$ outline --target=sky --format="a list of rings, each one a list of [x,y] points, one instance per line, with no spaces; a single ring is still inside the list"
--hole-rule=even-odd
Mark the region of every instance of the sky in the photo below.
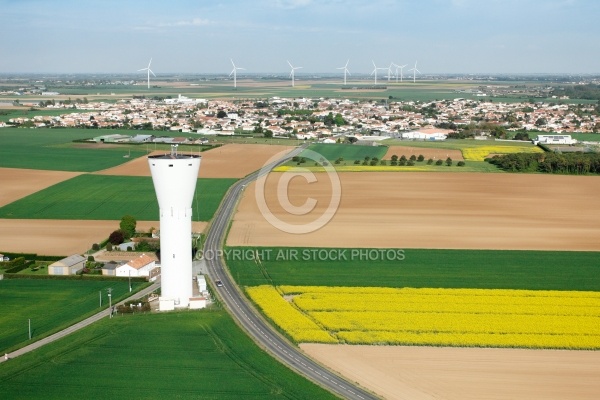
[[[288,61],[301,68],[296,73],[334,73],[347,62],[350,73],[371,73],[373,60],[378,67],[386,67],[392,62],[412,68],[416,62],[422,74],[489,74],[566,73],[579,74],[600,73],[600,0],[251,0],[211,1],[197,0],[0,0],[0,73],[136,73],[152,59],[151,69],[156,73],[229,73],[232,68],[230,59],[248,72],[289,74]]]

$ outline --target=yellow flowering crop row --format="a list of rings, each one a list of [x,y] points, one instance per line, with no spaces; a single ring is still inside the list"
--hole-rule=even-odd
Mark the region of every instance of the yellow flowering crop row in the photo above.
[[[265,285],[261,286],[247,288],[247,292],[250,297],[273,322],[286,332],[297,342],[338,343],[335,339],[308,317],[285,300],[281,295],[273,286]]]
[[[508,290],[474,289],[444,289],[327,287],[279,286],[280,292],[293,295],[293,303],[314,321],[342,341],[349,343],[391,343],[466,346],[487,346],[549,348],[600,349],[600,292]]]
[[[544,151],[536,146],[516,146],[497,145],[493,146],[486,146],[468,147],[461,149],[464,159],[474,161],[482,161],[491,154],[499,154],[522,153],[541,153]]]
[[[595,316],[536,315],[479,313],[467,312],[463,313],[459,312],[375,312],[371,311],[353,312],[339,311],[329,312],[313,311],[308,313],[311,317],[327,329],[334,331],[399,331],[432,332],[481,333],[517,333],[540,334],[571,334],[578,335],[587,334],[600,335],[600,318]]]
[[[450,346],[469,347],[511,347],[534,348],[557,348],[580,349],[600,349],[600,335],[560,335],[538,334],[505,334],[449,333],[377,331],[366,332],[362,331],[347,331],[336,334],[340,339],[348,343],[359,344],[383,344],[406,345]]]

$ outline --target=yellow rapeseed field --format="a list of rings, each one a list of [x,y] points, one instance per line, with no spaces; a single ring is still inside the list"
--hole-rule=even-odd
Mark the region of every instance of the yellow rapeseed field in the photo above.
[[[272,306],[281,305],[282,310],[268,314],[282,329],[289,330],[284,326],[302,316],[302,325],[295,326],[295,335],[289,334],[298,341],[318,341],[307,337],[316,337],[318,329],[330,340],[356,344],[387,344],[545,348],[600,349],[600,292],[464,289],[337,287],[279,286],[279,292],[271,286],[263,286],[261,290],[270,292],[268,300]],[[294,307],[284,300],[281,293],[293,296]],[[304,338],[296,332],[306,325],[307,333]],[[262,300],[252,295],[253,300],[260,305]]]
[[[517,146],[495,145],[486,146],[468,147],[462,149],[463,158],[466,160],[475,161],[483,161],[491,154],[499,154],[522,153],[543,153],[543,150],[536,146]]]
[[[247,292],[250,297],[262,310],[262,311],[292,338],[297,342],[337,343],[335,339],[313,321],[286,301],[282,296],[273,286],[265,285],[261,286],[247,288]]]

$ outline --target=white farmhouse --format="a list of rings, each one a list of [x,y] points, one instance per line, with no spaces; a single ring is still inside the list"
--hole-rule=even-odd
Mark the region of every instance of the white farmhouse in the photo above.
[[[125,277],[147,277],[150,275],[150,271],[155,268],[155,260],[151,257],[147,255],[143,254],[138,257],[116,268],[116,276]]]

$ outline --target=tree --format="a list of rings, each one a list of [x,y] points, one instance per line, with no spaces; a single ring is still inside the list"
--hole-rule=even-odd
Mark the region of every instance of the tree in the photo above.
[[[100,249],[100,247],[98,243],[94,243],[92,246],[92,250],[97,251],[101,250]]]
[[[440,159],[439,159],[435,162],[436,163],[434,164],[439,166],[443,164],[443,161]]]
[[[429,160],[428,158],[427,164],[429,165],[433,164],[433,160],[431,157]]]
[[[422,154],[417,157],[417,161],[422,162],[424,161],[424,157]]]
[[[410,156],[410,161],[416,161],[416,157],[414,154]]]
[[[113,247],[111,243],[109,241],[106,246],[106,250],[108,251],[112,251],[113,249]]]
[[[123,233],[124,234],[124,238],[127,239],[131,238],[135,233],[136,229],[136,224],[137,224],[136,220],[133,216],[129,215],[126,215],[122,217],[120,224],[120,229]]]
[[[450,157],[448,157],[445,162],[446,162],[447,166],[451,166],[453,161],[452,160]]]
[[[398,160],[398,156],[394,154],[394,155],[391,156],[391,160],[397,162]]]
[[[546,119],[542,118],[538,118],[535,122],[535,125],[538,126],[543,126],[547,124],[547,123]]]
[[[465,163],[464,161],[459,161],[457,164],[457,166],[462,167],[466,164]]]
[[[219,110],[216,116],[218,117],[216,118],[226,118],[227,116],[227,112],[223,110]]]
[[[113,245],[118,245],[124,242],[124,238],[125,238],[123,231],[119,230],[117,230],[112,232],[109,236],[109,242]]]

